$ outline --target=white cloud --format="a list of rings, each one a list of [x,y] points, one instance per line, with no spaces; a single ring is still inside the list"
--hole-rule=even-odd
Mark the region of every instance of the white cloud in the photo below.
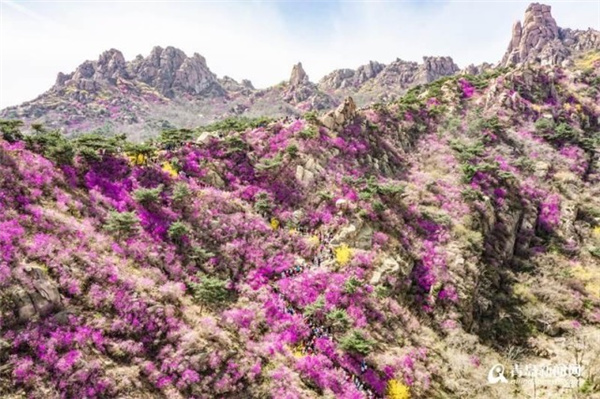
[[[494,62],[500,59],[508,43],[512,23],[523,15],[528,2],[457,2],[437,3],[341,2],[333,14],[315,14],[314,30],[298,28],[294,16],[272,1],[174,2],[169,3],[133,2],[120,3],[110,2],[29,2],[3,1],[1,38],[2,72],[0,108],[31,100],[52,86],[58,72],[71,72],[86,59],[96,59],[102,51],[112,48],[122,50],[127,60],[133,59],[138,54],[147,55],[154,45],[179,47],[189,55],[197,52],[206,57],[209,68],[219,76],[228,75],[239,80],[247,77],[258,87],[266,87],[288,78],[293,64],[300,60],[313,81],[336,68],[354,68],[371,60],[387,63],[397,58],[419,61],[423,55],[451,55],[460,66],[487,61]],[[598,3],[551,2],[558,25],[576,28],[599,27]],[[307,5],[319,13],[319,4]]]

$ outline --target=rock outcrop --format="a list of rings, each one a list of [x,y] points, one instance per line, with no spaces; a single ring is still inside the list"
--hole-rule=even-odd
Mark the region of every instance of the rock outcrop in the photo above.
[[[54,89],[59,90],[69,86],[92,93],[108,88],[115,87],[120,79],[134,86],[138,83],[143,83],[155,89],[162,95],[169,98],[173,98],[178,94],[186,93],[198,96],[221,96],[225,94],[215,75],[208,68],[204,57],[196,53],[191,57],[187,57],[184,52],[173,47],[163,48],[156,46],[148,57],[144,58],[140,55],[130,62],[126,62],[121,52],[115,49],[108,50],[100,55],[98,61],[86,61],[70,74],[58,73]]]
[[[326,127],[331,130],[336,130],[341,128],[350,121],[356,116],[357,108],[355,103],[352,97],[347,97],[342,104],[340,104],[336,110],[331,111],[326,114],[320,119],[322,124]]]
[[[289,82],[290,86],[294,87],[298,87],[309,83],[309,79],[308,76],[304,70],[301,62],[300,62],[293,66]]]
[[[128,62],[116,48],[105,51],[94,61],[86,61],[70,74],[59,73],[52,88],[32,101],[0,111],[0,118],[17,118],[26,121],[46,124],[48,128],[59,129],[67,133],[103,128],[108,125],[128,133],[143,131],[145,135],[156,135],[166,116],[173,121],[173,114],[183,125],[204,125],[224,118],[241,115],[252,117],[261,115],[275,117],[298,116],[308,111],[321,111],[333,109],[346,97],[351,96],[360,108],[374,102],[388,102],[396,100],[414,86],[429,83],[442,77],[458,74],[478,75],[495,67],[490,64],[470,65],[460,70],[450,57],[423,57],[422,63],[398,59],[386,65],[373,60],[355,69],[338,69],[325,76],[316,84],[311,82],[300,61],[293,66],[289,79],[281,84],[258,90],[247,80],[237,81],[227,76],[219,78],[208,68],[205,58],[196,52],[189,58],[183,51],[171,46],[165,48],[157,46],[145,57],[141,55]],[[524,19],[514,25],[511,39],[506,52],[498,66],[507,66],[524,63],[567,66],[578,61],[579,54],[600,49],[600,32],[590,29],[585,31],[560,28],[552,16],[550,6],[535,3],[527,7]],[[591,65],[598,60],[588,58],[584,63]]]
[[[513,25],[511,41],[500,65],[507,66],[523,63],[536,62],[545,65],[558,65],[567,60],[574,53],[600,48],[600,32],[590,29],[583,31],[567,29],[561,29],[557,24],[551,13],[551,6],[537,3],[532,3],[526,10],[523,22],[518,21]]]
[[[308,76],[304,70],[301,62],[293,66],[290,78],[281,96],[284,101],[290,104],[297,106],[304,111],[313,110],[320,110],[332,107],[335,103],[333,99],[328,95],[320,91],[317,85],[310,81]]]
[[[477,65],[471,64],[464,68],[459,72],[462,75],[468,74],[469,75],[478,75],[493,68],[493,65],[489,63],[485,62],[483,64]]]
[[[14,310],[17,317],[20,322],[27,322],[36,316],[41,317],[48,315],[62,308],[62,302],[60,294],[53,280],[49,279],[45,272],[38,267],[27,265],[22,270],[23,274],[28,283],[23,285],[12,292],[13,301],[15,305]]]
[[[374,80],[374,85],[383,88],[391,88],[405,90],[414,85],[428,83],[441,77],[454,74],[459,71],[458,67],[453,61],[451,57],[423,57],[423,64],[398,59],[387,66],[382,71]]]
[[[103,85],[110,84],[115,85],[118,78],[129,78],[129,74],[127,70],[127,65],[122,53],[115,49],[111,49],[102,53],[99,57],[98,61],[86,61],[82,64],[73,72],[69,74],[58,73],[55,86],[60,88],[71,84],[79,89],[92,92],[98,89]]]
[[[163,95],[170,98],[174,97],[178,93],[187,93],[195,95],[218,96],[226,93],[220,85],[215,75],[211,72],[207,66],[205,58],[196,53],[191,57],[187,57],[183,51],[170,46],[165,48],[156,46],[148,57],[140,59],[139,57],[131,63],[130,68],[133,76],[138,80],[156,89]]]
[[[347,69],[338,69],[327,75],[320,80],[318,84],[319,88],[323,90],[352,89],[361,87],[366,82],[376,77],[385,67],[385,65],[371,60],[368,64],[360,66],[357,70]]]
[[[424,80],[424,82],[430,82],[444,76],[453,75],[460,70],[451,57],[445,56],[447,57],[423,57],[423,63],[420,67],[420,74],[423,74],[416,79],[418,80]]]
[[[228,76],[224,76],[224,77],[218,80],[218,81],[222,88],[228,92],[241,93],[246,95],[250,95],[255,89],[250,80],[244,79],[239,83],[234,79]]]
[[[398,93],[402,92],[413,85],[427,83],[444,76],[455,74],[459,69],[450,57],[423,57],[423,64],[398,59],[387,66],[377,62],[371,61],[355,70],[349,69],[339,69],[322,78],[318,85],[321,90],[344,90],[348,91],[365,89],[372,90],[387,90],[391,89]]]

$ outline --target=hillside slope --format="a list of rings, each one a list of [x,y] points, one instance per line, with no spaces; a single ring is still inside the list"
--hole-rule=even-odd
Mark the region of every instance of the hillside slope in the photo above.
[[[0,392],[3,397],[252,398],[442,398],[527,398],[534,394],[530,384],[487,384],[488,371],[495,364],[582,364],[584,372],[571,380],[576,387],[559,392],[551,384],[537,381],[537,397],[597,397],[600,391],[599,372],[600,277],[599,108],[600,54],[591,51],[568,67],[523,65],[476,76],[450,77],[411,90],[398,101],[359,110],[350,98],[320,119],[280,120],[261,127],[214,132],[164,131],[157,145],[129,145],[120,138],[84,136],[73,142],[37,126],[38,133],[23,139],[14,123],[3,122],[0,146],[0,304]]]

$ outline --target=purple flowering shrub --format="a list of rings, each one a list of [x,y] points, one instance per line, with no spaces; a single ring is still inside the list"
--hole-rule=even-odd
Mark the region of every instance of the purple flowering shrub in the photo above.
[[[496,352],[481,349],[488,339],[511,334],[500,322],[501,310],[512,316],[527,313],[510,300],[512,274],[527,282],[532,269],[549,279],[543,258],[560,268],[565,256],[576,257],[594,242],[594,215],[569,214],[575,186],[592,208],[597,201],[592,188],[594,169],[588,148],[563,136],[559,142],[529,133],[542,113],[555,113],[572,125],[593,119],[591,103],[576,111],[557,113],[564,98],[544,97],[538,105],[517,74],[498,77],[496,94],[467,80],[450,77],[464,98],[480,97],[490,103],[450,100],[443,90],[417,91],[397,102],[358,111],[358,116],[336,132],[308,120],[280,121],[241,132],[224,132],[201,143],[187,143],[158,153],[142,165],[117,152],[76,154],[72,164],[60,166],[18,143],[0,142],[0,354],[9,384],[0,381],[0,392],[28,397],[186,397],[366,398],[365,388],[382,397],[391,379],[402,383],[416,399],[452,391],[440,377],[452,372],[443,364],[457,353],[482,365],[496,359]],[[569,315],[584,329],[600,321],[591,281],[571,281],[556,291],[585,303],[586,309]],[[530,288],[519,292],[524,299],[545,295]],[[106,104],[115,115],[125,114],[127,106]],[[348,255],[343,263],[335,258],[339,247]],[[466,350],[453,342],[479,342]],[[34,302],[17,301],[24,291]],[[557,95],[565,97],[569,87],[562,86]],[[500,105],[495,95],[511,96]],[[435,352],[426,347],[438,341]]]
[[[472,97],[475,91],[475,89],[473,85],[466,79],[459,79],[459,83],[462,93],[463,98],[468,98]]]

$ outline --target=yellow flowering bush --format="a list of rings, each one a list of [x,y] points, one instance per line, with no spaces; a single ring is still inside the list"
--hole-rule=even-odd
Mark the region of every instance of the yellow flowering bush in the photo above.
[[[341,245],[335,249],[335,253],[336,261],[337,261],[339,265],[344,265],[346,264],[351,260],[352,256],[352,250],[345,244]]]
[[[410,399],[410,392],[408,386],[397,380],[393,379],[388,381],[387,388],[386,399]]]
[[[168,162],[164,162],[162,166],[162,170],[168,173],[173,177],[177,177],[178,173],[172,165]]]
[[[140,165],[144,165],[146,162],[146,156],[142,154],[138,154],[136,155],[129,155],[129,157],[128,157],[132,165],[138,166]]]
[[[302,352],[302,349],[300,345],[299,345],[295,347],[294,347],[292,351],[294,357],[299,359],[304,357],[305,356]]]
[[[274,230],[278,229],[280,224],[279,220],[275,218],[271,218],[270,224],[272,229]]]

